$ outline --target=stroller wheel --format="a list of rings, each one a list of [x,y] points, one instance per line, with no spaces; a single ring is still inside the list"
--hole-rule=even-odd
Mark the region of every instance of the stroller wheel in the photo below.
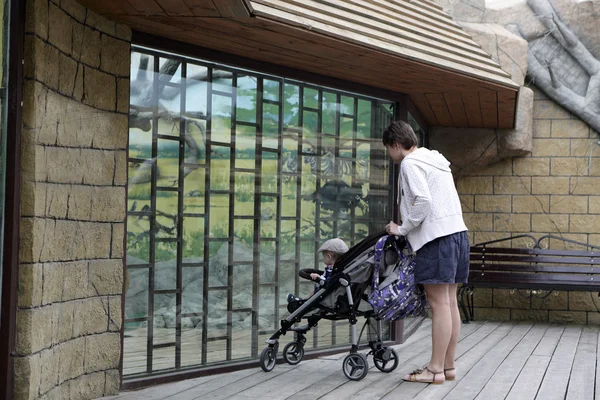
[[[303,347],[296,342],[291,342],[286,345],[283,350],[283,358],[288,364],[292,365],[296,365],[302,361],[304,355],[304,351]]]
[[[343,362],[343,371],[346,377],[350,380],[358,381],[362,379],[367,375],[368,371],[368,364],[366,356],[362,354],[357,353],[353,353],[346,356]]]
[[[260,358],[260,363],[261,367],[265,372],[269,372],[273,370],[275,366],[276,362],[276,351],[274,347],[268,347],[264,348],[261,353]]]
[[[384,347],[376,352],[374,355],[374,363],[376,368],[382,372],[389,373],[396,369],[398,365],[398,356],[394,349]]]

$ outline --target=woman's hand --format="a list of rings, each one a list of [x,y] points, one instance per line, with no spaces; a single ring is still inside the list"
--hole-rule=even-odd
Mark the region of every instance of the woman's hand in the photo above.
[[[399,226],[395,223],[392,221],[390,221],[385,227],[386,232],[390,235],[394,235],[398,236],[400,235],[399,230]]]

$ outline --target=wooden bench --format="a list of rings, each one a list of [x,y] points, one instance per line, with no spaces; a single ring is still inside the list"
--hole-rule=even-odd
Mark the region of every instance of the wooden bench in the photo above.
[[[512,289],[520,295],[530,297],[534,296],[545,298],[554,291],[575,291],[600,292],[600,247],[591,245],[552,235],[546,235],[536,240],[532,235],[520,235],[476,244],[470,248],[470,264],[469,283],[461,286],[458,293],[460,306],[466,323],[473,320],[474,315],[473,293],[476,288],[493,288]],[[550,240],[561,241],[587,250],[547,249]],[[528,245],[521,248],[502,247],[501,243],[512,240],[527,241]]]

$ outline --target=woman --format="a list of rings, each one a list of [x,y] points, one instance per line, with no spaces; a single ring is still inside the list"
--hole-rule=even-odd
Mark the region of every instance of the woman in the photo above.
[[[466,226],[463,219],[461,205],[450,168],[450,162],[438,152],[423,148],[419,148],[417,138],[410,125],[401,121],[395,121],[383,132],[383,143],[393,162],[400,163],[399,189],[401,220],[401,225],[391,222],[385,227],[388,234],[405,236],[416,253],[415,262],[415,282],[424,286],[432,312],[432,354],[430,362],[423,368],[403,377],[405,381],[441,384],[446,380],[454,380],[456,376],[454,361],[461,325],[456,294],[458,283],[467,283],[469,264],[469,243]]]

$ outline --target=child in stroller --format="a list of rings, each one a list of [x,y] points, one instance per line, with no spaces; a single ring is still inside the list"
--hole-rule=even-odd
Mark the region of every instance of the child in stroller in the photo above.
[[[322,319],[335,320],[349,319],[351,327],[351,352],[343,361],[343,372],[349,380],[359,380],[365,377],[368,372],[368,364],[366,355],[358,353],[360,337],[368,325],[369,339],[374,332],[374,337],[368,344],[371,350],[367,355],[373,355],[375,366],[382,372],[392,372],[398,366],[398,356],[394,350],[383,345],[381,334],[383,327],[382,321],[376,317],[370,305],[365,301],[366,307],[359,307],[361,300],[365,300],[369,292],[375,264],[378,263],[381,271],[380,279],[385,279],[386,272],[390,272],[403,256],[402,247],[405,243],[400,239],[382,232],[366,238],[339,257],[333,267],[330,278],[322,283],[310,298],[302,299],[292,295],[288,296],[288,310],[291,314],[281,321],[281,328],[265,341],[268,345],[262,352],[260,358],[261,368],[268,373],[275,367],[280,336],[290,331],[295,332],[295,340],[283,348],[283,359],[288,363],[294,365],[302,361],[306,339],[304,335]],[[366,321],[358,338],[356,332],[357,317],[365,317]],[[307,319],[307,324],[297,325],[303,319]]]

